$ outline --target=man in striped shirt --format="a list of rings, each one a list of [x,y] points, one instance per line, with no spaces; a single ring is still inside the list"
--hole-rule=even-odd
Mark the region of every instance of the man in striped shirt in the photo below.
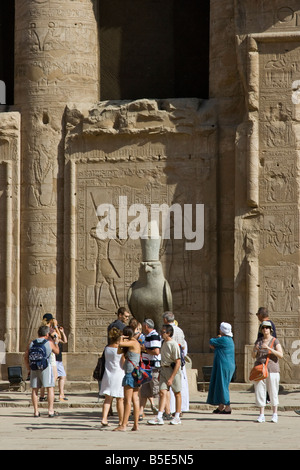
[[[152,319],[145,319],[142,325],[143,333],[145,336],[145,341],[142,347],[142,359],[145,364],[149,364],[152,368],[152,381],[142,385],[140,392],[140,419],[143,419],[144,408],[146,404],[147,399],[153,400],[153,398],[159,396],[159,371],[161,363],[161,356],[160,352],[161,346],[161,337],[154,328],[154,323]],[[158,410],[152,405],[152,411],[155,412]]]

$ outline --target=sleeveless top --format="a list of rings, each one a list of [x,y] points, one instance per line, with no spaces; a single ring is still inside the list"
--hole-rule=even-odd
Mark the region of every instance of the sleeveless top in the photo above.
[[[124,369],[125,373],[130,373],[133,371],[134,367],[128,360],[129,359],[131,360],[133,364],[137,367],[139,365],[140,359],[140,354],[135,352],[127,351],[125,357]]]

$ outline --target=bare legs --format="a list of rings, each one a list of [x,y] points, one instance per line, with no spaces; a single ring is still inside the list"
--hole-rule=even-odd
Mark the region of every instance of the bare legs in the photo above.
[[[53,416],[54,412],[54,387],[49,387],[47,388],[48,408],[48,414]],[[33,388],[32,391],[32,402],[34,410],[34,416],[39,416],[38,405],[38,388]]]
[[[59,378],[58,376],[58,383],[59,395],[59,399],[63,400],[65,397],[64,392],[65,378],[64,376],[60,376]]]
[[[114,398],[108,395],[105,395],[105,399],[103,404],[102,419],[101,423],[104,427],[108,425],[108,418],[109,412],[113,399]],[[119,426],[122,423],[124,414],[124,402],[123,398],[118,397],[116,400],[117,411],[119,419]]]
[[[139,419],[139,388],[132,388],[127,385],[124,387],[124,413],[122,423],[118,427],[113,430],[116,431],[126,431],[127,426],[129,418],[131,411],[131,403],[133,403],[133,408],[134,424],[131,431],[138,431],[139,429],[138,425]]]
[[[161,389],[159,393],[160,393],[159,407],[159,412],[162,413],[163,413],[166,407],[167,405],[168,407],[169,399],[168,401],[169,394],[168,390],[162,389]],[[178,393],[174,393],[175,399],[175,401],[176,413],[180,414],[181,410],[181,392],[176,392]]]

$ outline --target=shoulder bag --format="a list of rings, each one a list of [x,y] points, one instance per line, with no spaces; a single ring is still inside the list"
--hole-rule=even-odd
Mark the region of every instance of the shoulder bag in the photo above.
[[[141,357],[139,365],[137,367],[129,358],[128,360],[133,366],[134,368],[132,372],[132,375],[134,379],[136,384],[139,385],[139,386],[151,381],[152,379],[152,369],[150,365],[146,365],[142,362],[142,358]]]
[[[267,358],[265,363],[261,364],[259,364],[253,367],[250,372],[249,379],[251,381],[257,382],[264,379],[268,377],[268,370],[267,368],[271,352],[269,350]],[[272,348],[273,345],[276,338],[274,338],[272,342],[270,347]]]

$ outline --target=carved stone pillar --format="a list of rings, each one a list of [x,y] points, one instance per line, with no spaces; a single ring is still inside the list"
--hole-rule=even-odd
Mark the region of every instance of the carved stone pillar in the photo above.
[[[245,338],[245,379],[248,380],[248,374],[253,362],[250,351],[256,339],[259,323],[254,316],[259,306],[267,307],[271,320],[276,324],[276,332],[285,354],[286,361],[281,361],[281,381],[293,383],[300,380],[298,363],[293,354],[298,345],[299,332],[299,296],[300,288],[299,265],[300,256],[299,247],[299,118],[298,81],[299,77],[300,39],[298,20],[300,14],[299,1],[289,0],[284,6],[280,0],[265,2],[244,2],[242,9],[236,8],[236,31],[239,35],[237,42],[240,61],[241,80],[245,87],[246,109],[244,125],[239,127],[236,157],[237,181],[247,181],[245,190],[236,184],[236,224],[243,236],[236,231],[235,255],[236,265],[236,312],[242,312],[244,306],[246,331]],[[258,17],[262,21],[253,26]]]
[[[80,108],[98,100],[99,79],[98,68],[98,39],[94,0],[63,0],[17,0],[16,5],[15,63],[15,104],[21,112],[22,132],[21,225],[21,350],[25,347],[28,340],[34,335],[44,313],[52,312],[68,331],[68,320],[63,311],[63,214],[64,166],[62,122],[65,106],[71,107],[75,104]]]

